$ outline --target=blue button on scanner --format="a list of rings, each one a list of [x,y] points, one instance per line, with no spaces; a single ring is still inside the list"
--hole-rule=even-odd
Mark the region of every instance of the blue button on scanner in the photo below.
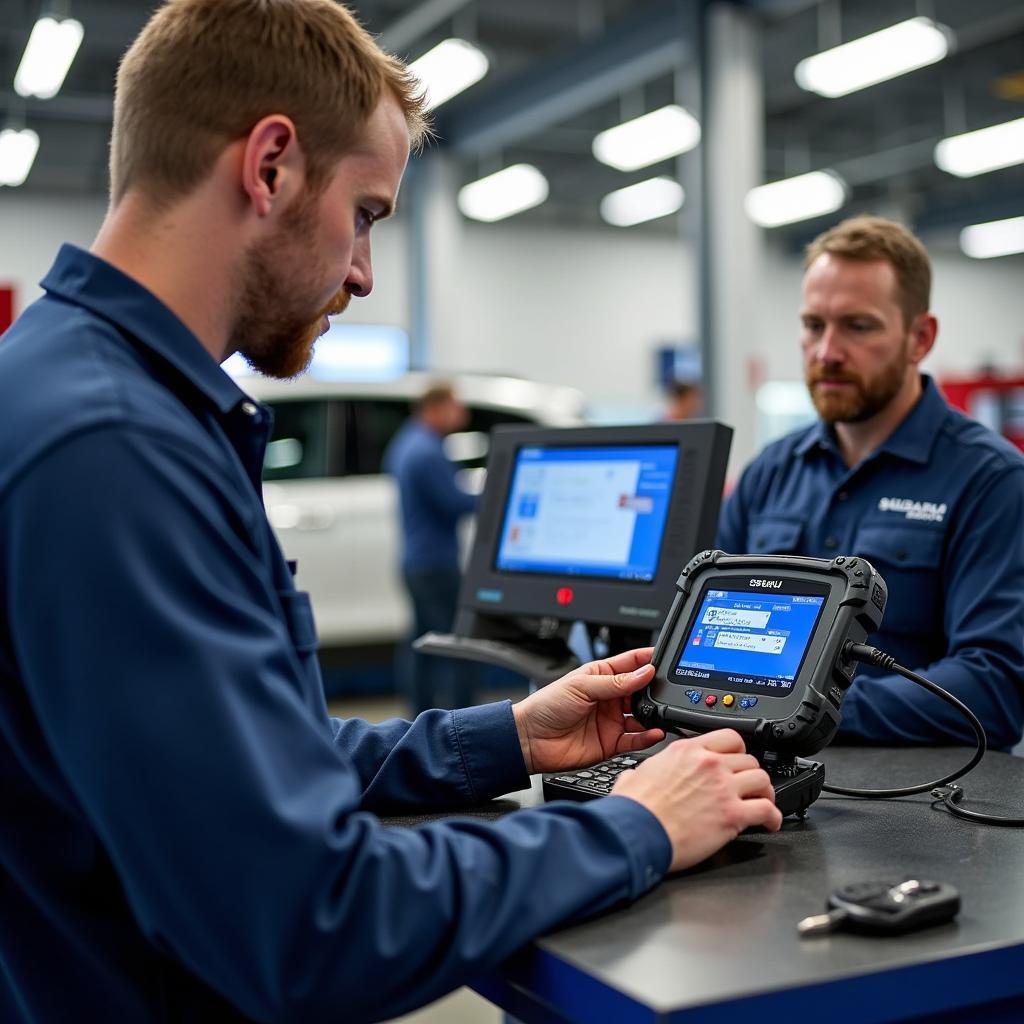
[[[754,707],[757,703],[759,698],[752,696],[748,696],[742,698],[739,702],[740,709],[748,709]]]

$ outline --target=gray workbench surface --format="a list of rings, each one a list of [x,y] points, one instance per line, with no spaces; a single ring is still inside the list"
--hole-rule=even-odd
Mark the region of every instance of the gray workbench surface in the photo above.
[[[743,835],[699,868],[669,879],[633,905],[545,936],[475,988],[519,1015],[537,1020],[681,1021],[708,1022],[809,1014],[817,1021],[894,1021],[1000,998],[1024,998],[1024,830],[982,826],[954,818],[926,794],[886,801],[822,795],[804,822],[788,821],[778,835]],[[962,910],[955,922],[900,937],[867,937],[844,933],[800,939],[795,926],[802,917],[822,911],[829,891],[857,879],[931,877],[954,884],[962,894]],[[936,778],[968,758],[965,749],[836,748],[817,756],[827,764],[827,782],[875,788],[912,784]],[[963,782],[970,808],[1019,815],[1024,814],[1024,759],[992,753]],[[538,783],[511,798],[523,806],[541,802]],[[1024,1001],[1017,1015],[997,1018],[1024,1021]]]

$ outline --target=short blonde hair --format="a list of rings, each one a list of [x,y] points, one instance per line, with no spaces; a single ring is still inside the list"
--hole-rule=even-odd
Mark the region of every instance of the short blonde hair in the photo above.
[[[821,234],[807,246],[804,266],[809,267],[820,255],[829,254],[861,262],[885,261],[892,265],[897,279],[898,299],[907,327],[918,314],[928,312],[930,307],[931,265],[927,250],[917,237],[904,226],[881,217],[863,215],[847,219]]]
[[[117,76],[110,160],[111,198],[116,204],[129,189],[139,188],[149,200],[162,205],[186,195],[208,175],[220,151],[231,141],[245,136],[261,118],[277,112],[294,121],[312,189],[321,184],[388,88],[397,100],[405,116],[414,148],[429,134],[422,89],[403,63],[384,53],[345,7],[331,0],[168,0],[152,17],[123,58]]]

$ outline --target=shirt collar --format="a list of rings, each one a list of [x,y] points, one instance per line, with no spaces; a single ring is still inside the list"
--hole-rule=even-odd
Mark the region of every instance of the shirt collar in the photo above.
[[[87,309],[124,330],[140,343],[171,365],[203,394],[224,414],[248,398],[244,392],[215,362],[196,337],[169,308],[138,282],[95,255],[70,244],[63,244],[54,264],[40,284],[47,292]]]
[[[886,453],[914,463],[925,464],[929,461],[932,449],[943,420],[948,410],[947,404],[930,376],[921,373],[922,394],[915,406],[890,436],[873,454]],[[824,449],[839,454],[839,449],[833,427],[820,419],[809,431],[795,449],[795,453],[805,458],[811,451]]]

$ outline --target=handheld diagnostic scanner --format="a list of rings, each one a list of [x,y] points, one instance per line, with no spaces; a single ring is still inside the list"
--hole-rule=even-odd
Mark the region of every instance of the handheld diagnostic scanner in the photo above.
[[[742,734],[749,750],[788,758],[814,754],[831,742],[839,723],[841,702],[856,672],[856,662],[846,655],[849,643],[861,643],[881,625],[887,597],[886,585],[872,565],[858,556],[840,556],[830,560],[783,555],[732,555],[712,549],[696,555],[680,573],[674,599],[652,656],[656,672],[653,681],[633,698],[634,715],[646,725],[698,733],[729,726]]]

